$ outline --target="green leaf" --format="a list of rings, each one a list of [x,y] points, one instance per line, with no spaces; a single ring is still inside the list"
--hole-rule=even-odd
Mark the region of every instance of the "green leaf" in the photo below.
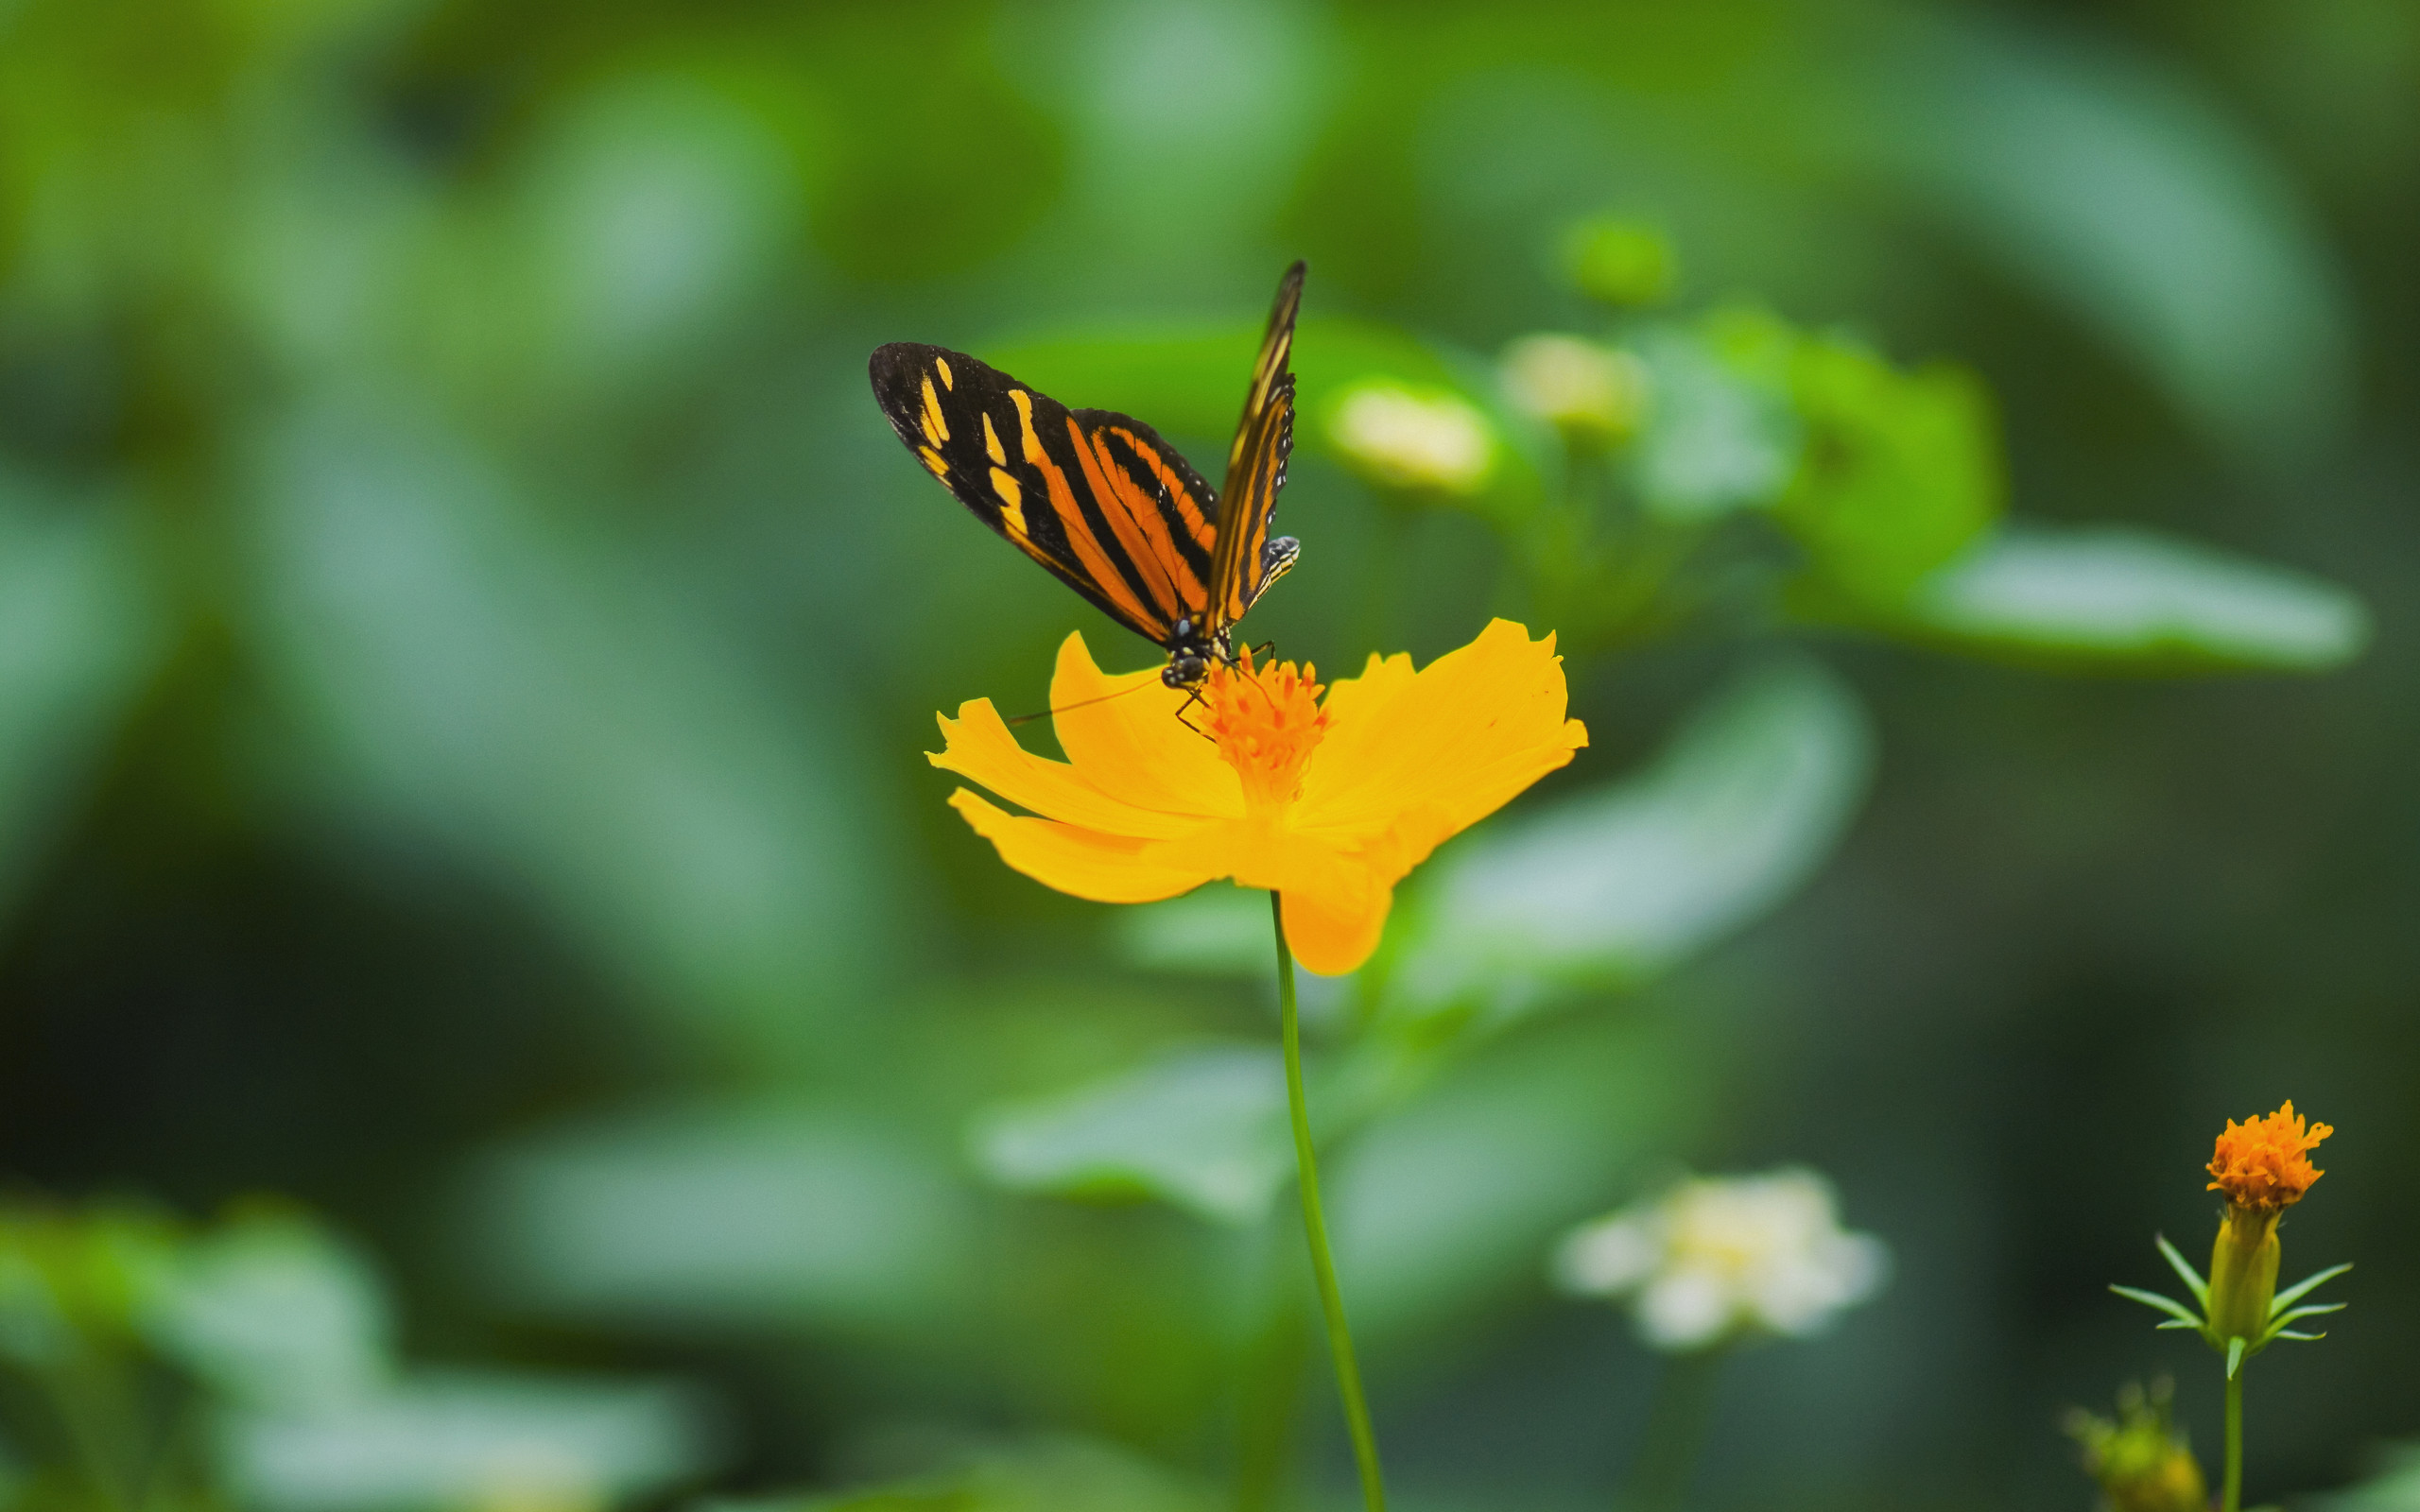
[[[581,1379],[432,1372],[369,1398],[327,1402],[289,1416],[251,1413],[235,1416],[222,1430],[222,1458],[241,1504],[280,1512],[410,1512],[476,1504],[501,1487],[567,1504],[604,1506],[656,1493],[707,1468],[712,1458],[707,1422],[696,1399],[678,1387]]]
[[[2163,1234],[2155,1234],[2155,1244],[2160,1252],[2187,1285],[2197,1303],[2207,1309],[2207,1284],[2195,1269]]]
[[[647,1329],[880,1329],[920,1325],[959,1297],[971,1246],[965,1196],[942,1162],[866,1113],[820,1107],[667,1109],[563,1128],[508,1144],[480,1160],[465,1194],[462,1221],[495,1300],[520,1313]]]
[[[1257,1223],[1293,1172],[1283,1067],[1274,1048],[1212,1045],[1179,1051],[1158,1061],[1068,1093],[998,1110],[978,1121],[972,1137],[977,1165],[994,1181],[1013,1190],[1082,1197],[1153,1197],[1214,1221],[1234,1224]]]
[[[0,474],[0,910],[11,900],[21,880],[95,778],[111,735],[160,660],[168,629],[146,575],[139,541],[123,514],[87,501],[48,497],[7,474]]]
[[[1703,521],[1738,510],[1769,507],[1778,498],[1797,469],[1803,430],[1781,384],[1760,381],[1738,370],[1694,331],[1668,326],[1644,335],[1636,349],[1650,374],[1651,397],[1646,422],[1630,455],[1633,479],[1648,510],[1665,519],[1679,522]]]
[[[2226,1352],[2225,1378],[2231,1381],[2235,1378],[2247,1350],[2247,1341],[2239,1336],[2227,1340]]]
[[[145,1331],[156,1346],[237,1401],[266,1407],[302,1410],[369,1395],[386,1383],[394,1370],[394,1322],[383,1282],[366,1258],[298,1214],[267,1214],[239,1219],[189,1244],[163,1272],[146,1312]]]
[[[2171,1314],[2185,1326],[2200,1329],[2204,1326],[2202,1318],[2181,1303],[2161,1294],[2126,1286],[2112,1284],[2109,1288],[2113,1293]]]
[[[2326,1268],[2278,1293],[2273,1300],[2272,1311],[2273,1318],[2283,1313],[2302,1297],[2328,1280],[2348,1272],[2353,1267],[2351,1263],[2344,1263]]]
[[[838,750],[846,718],[808,724],[799,711],[838,699],[778,686],[675,580],[533,506],[493,467],[443,432],[393,414],[334,405],[292,419],[264,445],[256,520],[259,646],[272,690],[317,748],[268,778],[269,790],[338,810],[356,824],[443,846],[511,896],[527,896],[595,962],[682,1030],[753,1058],[795,1065],[819,1053],[813,1025],[868,978],[884,934],[885,856]]]
[[[1965,369],[1938,365],[1904,373],[1863,346],[1836,337],[1805,336],[1789,351],[1789,390],[1806,432],[1798,468],[1776,509],[1776,519],[1806,547],[1811,568],[1856,600],[1893,604],[1924,575],[1950,560],[1984,531],[2005,505],[2005,469],[1990,399],[1979,380]]]
[[[1559,986],[1643,979],[1670,967],[1775,906],[1807,879],[1835,846],[1866,792],[1873,748],[1868,726],[1850,690],[1816,662],[1774,662],[1742,674],[1692,715],[1646,771],[1591,794],[1568,799],[1463,841],[1435,864],[1391,985],[1400,1003],[1423,1011],[1474,1002],[1498,1019],[1527,1011]]]
[[[1823,145],[1858,183],[1893,182],[1924,215],[2012,281],[2079,318],[2159,383],[2205,435],[2228,447],[2302,448],[2342,424],[2355,391],[2356,322],[2335,250],[2274,152],[2183,70],[2105,42],[1941,11],[1912,12],[1821,76],[1840,96],[1826,117],[1844,128]]]
[[[1070,1435],[1052,1435],[974,1451],[959,1464],[903,1482],[838,1493],[705,1502],[699,1512],[1210,1512],[1219,1500],[1160,1466],[1117,1447]]]
[[[2230,669],[2309,672],[2340,667],[2360,652],[2370,634],[2369,615],[2353,593],[2317,578],[2132,528],[2114,527],[2064,531],[2017,526],[2004,530],[1922,583],[1908,598],[1901,618],[1872,621],[1885,629],[1955,649],[2063,666],[2140,673]]]
[[[2349,1303],[2325,1304],[2293,1309],[2273,1318],[2263,1339],[2289,1335],[2290,1332],[2285,1325],[2308,1317],[2326,1314],[2344,1310]]]
[[[1720,1106],[1712,1086],[1724,1051],[1690,1036],[1685,1023],[1577,1014],[1489,1045],[1413,1100],[1360,1129],[1323,1167],[1337,1263],[1357,1338],[1374,1341],[1473,1316],[1479,1309],[1534,1294],[1556,1235],[1636,1190],[1642,1176],[1686,1147]]]

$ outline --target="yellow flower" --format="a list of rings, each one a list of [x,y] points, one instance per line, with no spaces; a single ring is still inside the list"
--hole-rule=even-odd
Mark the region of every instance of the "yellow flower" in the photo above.
[[[2297,1203],[2323,1172],[2313,1167],[2307,1153],[2335,1131],[2326,1124],[2307,1125],[2289,1099],[2277,1112],[2238,1123],[2231,1120],[2217,1140],[2208,1170],[2213,1177],[2205,1190],[2223,1191],[2233,1206],[2273,1211]]]
[[[963,787],[949,800],[1011,867],[1065,893],[1105,902],[1143,902],[1171,897],[1220,877],[1282,895],[1286,932],[1298,959],[1311,971],[1336,975],[1357,970],[1377,945],[1397,883],[1443,841],[1500,807],[1587,743],[1583,725],[1566,717],[1566,685],[1551,635],[1533,643],[1523,627],[1497,619],[1472,643],[1415,671],[1408,655],[1371,658],[1362,675],[1322,691],[1306,665],[1218,667],[1187,724],[1178,717],[1186,696],[1160,684],[1158,668],[1119,675],[1102,674],[1078,633],[1062,644],[1051,691],[1055,730],[1069,761],[1049,761],[1022,749],[987,698],[939,719],[946,748],[927,758],[1031,814],[1016,816]]]

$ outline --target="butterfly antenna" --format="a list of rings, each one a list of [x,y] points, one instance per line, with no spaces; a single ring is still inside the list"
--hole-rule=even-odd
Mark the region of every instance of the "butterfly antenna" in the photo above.
[[[1004,723],[1012,727],[1026,724],[1061,713],[1104,702],[1151,685],[1150,681],[1139,681],[1121,690],[1039,712],[1007,718]]]

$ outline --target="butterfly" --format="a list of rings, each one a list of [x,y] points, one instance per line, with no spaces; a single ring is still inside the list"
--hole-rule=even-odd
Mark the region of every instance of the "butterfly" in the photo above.
[[[1299,542],[1268,533],[1291,451],[1295,384],[1288,366],[1306,266],[1297,261],[1283,276],[1263,338],[1220,489],[1215,495],[1192,466],[1150,426],[1118,412],[1067,407],[974,357],[938,346],[900,341],[874,351],[869,370],[875,398],[904,445],[978,518],[1105,613],[1167,651],[1166,685],[1198,695],[1215,663],[1234,662],[1233,628],[1266,590],[1296,563]]]

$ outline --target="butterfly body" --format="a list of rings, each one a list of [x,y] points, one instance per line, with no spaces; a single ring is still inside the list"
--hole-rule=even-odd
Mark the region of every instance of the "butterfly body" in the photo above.
[[[1268,534],[1291,448],[1293,380],[1287,368],[1304,266],[1297,263],[1282,284],[1231,451],[1225,487],[1218,493],[1150,425],[1116,412],[1067,407],[968,354],[921,343],[890,343],[873,352],[869,370],[877,403],[910,453],[980,520],[1110,616],[1163,647],[1169,659],[1162,679],[1171,687],[1198,690],[1219,662],[1234,660],[1234,625],[1300,554],[1297,541]]]

